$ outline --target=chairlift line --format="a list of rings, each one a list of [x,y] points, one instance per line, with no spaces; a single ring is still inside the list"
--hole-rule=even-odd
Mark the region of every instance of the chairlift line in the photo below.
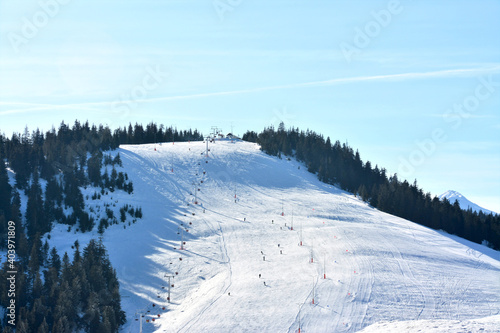
[[[167,302],[170,303],[171,303],[171,277],[172,279],[176,276],[172,275],[168,275],[166,272],[164,276],[164,277],[168,278],[168,293]]]

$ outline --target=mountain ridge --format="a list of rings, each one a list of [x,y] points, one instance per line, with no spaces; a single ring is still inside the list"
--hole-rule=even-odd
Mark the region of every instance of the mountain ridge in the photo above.
[[[448,190],[437,197],[442,201],[445,197],[452,205],[456,200],[458,201],[461,208],[465,210],[472,209],[472,211],[478,212],[479,213],[481,211],[487,215],[491,213],[495,214],[499,214],[495,212],[484,208],[475,203],[472,202],[459,192],[454,190]]]

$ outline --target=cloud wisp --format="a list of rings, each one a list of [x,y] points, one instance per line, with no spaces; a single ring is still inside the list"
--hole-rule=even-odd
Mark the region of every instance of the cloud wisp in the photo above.
[[[394,74],[363,76],[352,77],[299,83],[234,90],[227,91],[211,92],[183,95],[156,97],[133,100],[137,102],[145,103],[161,101],[171,101],[212,97],[244,94],[277,90],[326,86],[375,81],[400,81],[426,79],[454,77],[461,77],[473,76],[488,73],[495,73],[500,72],[500,66],[495,66],[484,68],[455,69],[425,72],[415,72]],[[72,108],[91,111],[98,107],[106,106],[108,107],[115,101],[100,101],[96,102],[73,103],[67,104],[47,104],[31,103],[9,102],[0,102],[0,107],[25,106],[24,108],[17,108],[0,111],[0,115],[16,114],[46,110],[52,110]]]

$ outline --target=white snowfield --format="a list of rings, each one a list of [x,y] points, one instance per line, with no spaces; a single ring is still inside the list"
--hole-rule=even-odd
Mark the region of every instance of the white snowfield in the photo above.
[[[413,223],[376,210],[350,194],[321,182],[300,163],[265,155],[255,143],[218,141],[210,145],[209,158],[204,158],[205,143],[199,142],[152,145],[124,145],[118,150],[135,189],[132,196],[115,194],[115,199],[142,207],[144,217],[125,229],[120,225],[111,226],[104,235],[103,240],[120,280],[123,306],[128,320],[122,332],[139,332],[139,313],[145,313],[142,323],[144,332],[299,332],[350,332],[444,332],[498,332],[500,305],[500,254],[490,249]],[[51,243],[60,244],[61,251],[71,251],[69,235],[62,230],[53,232]],[[168,302],[168,275],[172,276],[171,303]],[[92,235],[77,234],[83,246]],[[181,251],[181,236],[185,244]]]
[[[493,316],[484,318],[458,321],[460,320],[430,320],[408,321],[394,322],[375,324],[361,331],[364,333],[379,333],[377,332],[394,333],[406,332],[413,333],[421,332],[430,333],[440,333],[444,332],[457,333],[496,332],[500,332],[500,315]]]

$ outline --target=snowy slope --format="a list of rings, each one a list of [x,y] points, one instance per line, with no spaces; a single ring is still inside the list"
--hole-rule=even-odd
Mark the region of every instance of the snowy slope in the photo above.
[[[320,182],[299,163],[265,155],[252,143],[219,141],[210,145],[210,158],[204,159],[205,143],[197,142],[156,145],[122,146],[119,150],[124,166],[135,187],[133,195],[122,199],[143,208],[143,218],[130,226],[115,225],[108,229],[103,238],[121,283],[122,303],[128,321],[122,332],[138,332],[140,323],[136,313],[145,312],[143,332],[297,332],[300,324],[303,332],[355,332],[380,321],[417,321],[422,325],[428,325],[423,320],[466,320],[497,315],[500,311],[500,254],[492,249],[443,234],[376,210],[346,192]],[[51,245],[57,245],[61,252],[72,252],[70,246],[77,236],[83,247],[93,234],[67,234],[63,227],[51,232]],[[164,275],[172,275],[171,304],[167,300],[167,279]],[[181,238],[186,242],[184,251],[179,249]]]
[[[430,320],[412,321],[390,322],[374,324],[361,331],[363,333],[377,333],[381,332],[388,333],[402,333],[400,332],[411,333],[423,332],[430,333],[463,333],[496,332],[500,331],[500,315],[493,316],[484,318],[467,320]]]
[[[443,198],[447,198],[450,202],[452,204],[457,200],[458,200],[459,204],[462,209],[467,210],[470,208],[474,211],[478,212],[482,210],[485,214],[496,213],[484,208],[483,208],[467,199],[467,198],[457,191],[449,190],[438,196],[439,200],[443,200]]]

